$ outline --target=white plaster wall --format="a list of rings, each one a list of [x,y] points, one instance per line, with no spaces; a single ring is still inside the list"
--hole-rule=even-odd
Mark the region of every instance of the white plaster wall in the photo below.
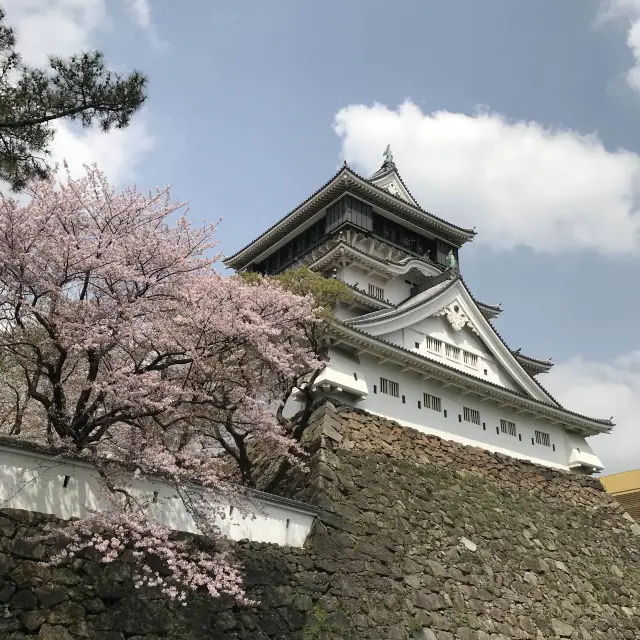
[[[588,441],[588,440],[575,433],[570,432],[566,432],[566,437],[565,448],[569,457],[574,449],[578,449],[581,452],[587,454],[586,459],[590,459],[594,456],[597,460],[597,455],[593,450]]]
[[[23,450],[1,446],[0,451],[0,504],[6,507],[50,514],[65,519],[86,517],[89,511],[104,509],[107,504],[94,470],[89,466],[80,463],[68,462]],[[219,514],[217,521],[223,535],[234,540],[247,539],[254,541],[302,547],[313,523],[314,515],[301,509],[266,500],[251,498],[233,506],[225,503],[216,504]],[[154,513],[159,522],[176,530],[197,533],[198,529],[172,487],[163,482],[151,480],[141,480],[132,482],[132,487],[139,496],[150,498],[154,492],[158,492]],[[65,488],[65,475],[69,479]],[[200,492],[193,488],[195,496]]]
[[[370,239],[362,239],[364,240],[359,240],[354,243],[354,247],[367,254],[382,261],[390,258],[390,252],[396,256],[407,255],[391,247],[391,245],[382,244],[381,241],[374,243],[373,248]]]
[[[442,316],[428,317],[409,328],[380,336],[385,340],[434,360],[511,390],[522,391],[520,387],[499,365],[483,343],[466,327],[459,331],[454,331]],[[446,357],[444,345],[440,354],[429,351],[426,346],[426,336],[430,336],[455,346],[478,356],[477,367],[465,365],[462,353],[459,361]],[[418,348],[414,347],[416,342],[420,344]]]
[[[585,439],[572,433],[569,441],[563,427],[505,409],[499,410],[494,402],[481,402],[477,396],[470,394],[464,396],[453,388],[444,388],[428,380],[422,381],[419,375],[409,372],[401,373],[399,368],[389,364],[380,366],[374,358],[362,355],[360,359],[361,372],[367,382],[369,395],[356,405],[360,408],[384,416],[427,433],[520,458],[548,466],[566,469],[571,449],[575,446],[588,447]],[[380,376],[399,383],[400,397],[396,398],[380,393]],[[424,391],[442,400],[442,412],[417,407],[419,400],[422,404]],[[465,406],[480,411],[481,425],[476,425],[459,419]],[[515,423],[519,437],[514,437],[495,430],[500,427],[501,418]],[[548,447],[532,443],[536,429],[549,434],[552,446]],[[374,384],[378,390],[374,394]]]
[[[386,280],[375,273],[368,275],[368,272],[357,265],[350,265],[337,271],[337,277],[349,284],[356,287],[368,294],[368,285],[372,284],[384,289],[384,298],[393,304],[398,304],[405,300],[409,297],[411,285],[404,281],[410,279],[410,275],[400,275],[390,280]]]
[[[361,380],[364,378],[361,368],[360,362],[358,357],[342,350],[333,348],[329,352],[330,362],[329,366],[333,369],[351,377],[357,376],[356,377]]]

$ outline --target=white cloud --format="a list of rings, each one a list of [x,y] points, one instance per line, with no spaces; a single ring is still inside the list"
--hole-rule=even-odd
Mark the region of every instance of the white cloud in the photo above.
[[[442,111],[425,114],[410,100],[393,110],[383,105],[351,105],[337,112],[334,124],[335,131],[342,139],[342,153],[347,162],[368,175],[379,168],[385,146],[390,142],[399,170],[413,194],[424,208],[460,226],[477,227],[477,241],[503,250],[525,245],[540,252],[561,253],[568,249],[591,250],[610,255],[632,254],[640,250],[640,219],[638,208],[640,189],[640,155],[624,150],[608,151],[595,135],[585,135],[569,130],[551,130],[535,122],[510,121],[498,113],[479,112],[472,115]]]
[[[56,135],[51,146],[51,157],[48,161],[52,164],[58,164],[61,168],[65,159],[73,176],[83,173],[83,165],[95,163],[104,171],[112,184],[120,184],[133,181],[136,177],[136,168],[141,158],[154,148],[154,141],[145,118],[139,116],[134,118],[127,129],[115,129],[106,133],[95,127],[85,130],[70,127],[62,123],[56,123]]]
[[[17,48],[27,63],[38,66],[46,64],[49,54],[65,56],[99,47],[99,36],[101,31],[112,27],[105,0],[0,0],[6,11],[8,24],[15,27],[17,32]],[[84,164],[97,163],[106,173],[113,184],[134,179],[136,166],[140,160],[153,146],[153,139],[145,114],[135,115],[129,128],[104,133],[98,128],[82,129],[64,121],[55,122],[56,135],[51,146],[51,156],[47,161],[62,166],[65,158],[73,174],[81,171]],[[132,17],[139,26],[146,27],[151,24],[151,8],[146,0],[124,0]]]
[[[605,466],[604,474],[640,468],[640,425],[638,421],[640,414],[640,351],[634,351],[609,363],[589,361],[578,358],[562,363],[558,363],[544,378],[545,387],[567,408],[591,416],[608,418],[613,414],[616,425],[611,434],[603,434],[589,439],[590,444]]]
[[[148,0],[125,0],[126,3],[134,19],[138,25],[144,28],[150,28],[152,21],[151,7]]]
[[[632,89],[640,92],[640,0],[603,0],[600,13],[597,19],[596,23],[601,24],[609,20],[621,18],[626,18],[629,22],[627,34],[627,44],[633,56],[634,64],[626,73],[627,82]]]
[[[17,30],[17,49],[27,63],[34,65],[45,65],[50,54],[65,56],[96,47],[96,32],[109,24],[104,0],[2,0],[2,6],[6,11],[8,23]]]

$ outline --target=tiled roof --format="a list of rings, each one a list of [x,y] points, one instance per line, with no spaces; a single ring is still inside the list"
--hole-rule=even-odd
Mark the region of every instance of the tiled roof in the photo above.
[[[232,255],[225,258],[225,263],[233,260],[242,253],[269,234],[277,227],[318,196],[321,192],[332,184],[341,174],[346,173],[356,178],[385,198],[392,199],[404,207],[408,207],[414,209],[427,216],[436,222],[444,225],[460,235],[472,237],[475,235],[475,231],[470,229],[466,229],[457,226],[439,217],[434,215],[423,209],[418,205],[411,204],[379,187],[354,171],[349,166],[345,165],[340,169],[326,182],[318,189],[307,198],[288,213],[277,221],[256,238]]]
[[[476,301],[478,305],[487,308],[494,310],[498,312],[502,312],[502,308],[499,304],[497,305]]]
[[[455,283],[456,278],[450,278],[442,279],[438,276],[438,280],[433,286],[426,289],[412,299],[412,304],[405,306],[397,305],[392,309],[386,309],[359,316],[346,322],[349,326],[353,326],[365,323],[387,315],[392,318],[396,313],[403,313],[416,307],[434,298],[448,289]]]
[[[407,263],[411,261],[421,262],[429,266],[434,267],[442,271],[445,270],[443,266],[431,260],[427,257],[409,256],[398,261],[394,261],[389,259],[382,259],[359,249],[356,247],[351,245],[347,245],[348,250],[356,254],[358,254],[370,261],[390,265],[402,267]],[[333,246],[327,248],[325,252],[319,257],[313,260],[310,264],[313,264],[321,260],[338,246],[340,242],[336,242]],[[397,250],[402,251],[402,249]]]
[[[608,431],[611,427],[615,426],[612,420],[592,418],[567,409],[563,407],[559,404],[555,405],[544,401],[535,399],[524,393],[508,389],[490,381],[479,378],[459,369],[453,367],[445,363],[437,362],[427,357],[390,342],[349,325],[344,322],[337,322],[336,324],[341,325],[361,335],[369,341],[377,342],[384,346],[393,348],[413,357],[423,360],[434,366],[442,367],[456,374],[475,382],[492,387],[502,392],[515,395],[533,403],[542,405],[599,425],[604,427],[603,431]]]
[[[539,387],[542,392],[546,395],[555,403],[562,408],[562,406],[546,388],[542,386],[538,380],[536,380],[523,366],[523,369],[528,377]],[[495,334],[506,348],[513,354],[513,351],[508,345],[504,339],[495,327],[491,323],[490,325]],[[472,294],[469,288],[464,280],[460,274],[460,279],[467,292],[474,302],[478,303]]]
[[[224,260],[231,260],[251,246],[253,244],[265,236],[287,218],[303,206],[309,202],[334,181],[346,167],[346,162],[344,167],[340,169],[327,181],[307,198],[288,213],[277,221],[256,238],[232,255]]]
[[[382,310],[374,312],[349,320],[346,324],[355,328],[359,325],[386,315],[392,317],[394,312],[404,312],[412,309],[432,299],[441,294],[452,286],[459,279],[469,295],[476,305],[480,304],[474,297],[459,271],[452,273],[450,279],[440,281],[441,276],[437,276],[438,281],[433,287],[426,289],[415,297],[410,305],[396,307],[393,311],[386,310]],[[544,394],[560,407],[560,403],[527,370],[519,363],[525,373]],[[516,355],[495,327],[489,322],[490,327],[498,338],[511,354],[515,357]]]
[[[524,355],[517,351],[512,351],[513,355],[528,361],[541,364],[541,365],[550,366],[551,364],[550,360],[545,360],[534,358],[530,356]]]
[[[473,236],[477,234],[474,229],[467,229],[453,224],[425,210],[417,203],[414,205],[391,193],[372,183],[371,180],[364,177],[352,170],[350,167],[346,166],[346,170],[361,180],[367,183],[372,187],[383,193],[385,196],[389,196],[406,206],[408,205],[417,209],[426,215],[446,225],[451,227],[465,235]],[[397,174],[401,182],[411,197],[416,200],[407,188],[399,174]]]
[[[394,162],[384,162],[380,169],[373,174],[367,181],[372,181],[379,178],[383,177],[390,173],[395,173],[395,174],[406,191],[416,205],[419,206],[417,200],[410,191],[405,183],[396,166]]]

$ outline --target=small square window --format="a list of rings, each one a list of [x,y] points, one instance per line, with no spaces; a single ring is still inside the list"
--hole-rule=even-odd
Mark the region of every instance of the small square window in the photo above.
[[[460,413],[459,416],[458,414],[459,422],[462,422],[462,417]]]
[[[444,410],[443,411],[444,416],[446,419],[447,415],[447,410],[446,409]]]
[[[418,349],[419,349],[419,342],[415,342],[414,345],[415,343],[415,348]]]
[[[377,386],[375,385],[373,385],[373,390],[375,395],[377,392]]]
[[[499,436],[500,433],[500,431],[499,427],[496,427],[496,432]]]
[[[555,451],[556,450],[555,445],[554,443],[552,446],[553,451]]]
[[[355,380],[357,381],[358,379],[357,373],[355,371],[353,374]]]
[[[421,407],[421,401],[419,400],[417,401],[418,405],[419,410]]]
[[[484,375],[488,375],[488,370],[486,369],[484,369]]]
[[[520,441],[522,441],[522,434],[518,434],[519,440]]]
[[[402,402],[403,404],[407,402],[406,401],[405,395],[402,395]]]

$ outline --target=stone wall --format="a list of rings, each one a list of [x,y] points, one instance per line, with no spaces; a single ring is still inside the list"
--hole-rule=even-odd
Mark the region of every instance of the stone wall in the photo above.
[[[269,638],[310,640],[333,638],[396,640],[494,640],[568,638],[575,640],[640,638],[640,529],[594,479],[547,470],[519,461],[434,438],[358,411],[325,403],[317,411],[304,441],[311,454],[307,475],[274,462],[262,472],[262,488],[316,504],[321,513],[303,550],[240,542],[238,552],[245,565],[248,592],[261,603],[253,608],[238,608],[230,601],[193,597],[186,607],[173,606],[152,592],[136,592],[130,585],[131,568],[121,564],[102,566],[87,556],[66,567],[48,568],[43,562],[47,547],[27,540],[44,518],[35,514],[5,511],[0,519],[0,638],[38,637],[45,640],[146,638],[257,640]]]

